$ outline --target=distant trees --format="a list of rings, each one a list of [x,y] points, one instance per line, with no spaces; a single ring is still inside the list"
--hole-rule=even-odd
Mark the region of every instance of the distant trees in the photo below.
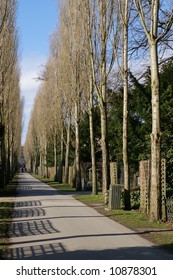
[[[151,204],[150,218],[158,220],[161,214],[159,209],[160,189],[160,171],[161,147],[166,147],[166,138],[161,144],[160,109],[160,93],[168,94],[160,85],[159,78],[163,77],[163,68],[159,68],[158,48],[164,52],[168,46],[172,45],[170,35],[172,31],[172,14],[168,10],[168,6],[160,1],[148,1],[128,0],[124,1],[78,0],[63,0],[60,6],[59,28],[53,33],[50,44],[50,56],[41,77],[43,81],[36,98],[29,127],[25,148],[26,158],[35,166],[39,166],[45,169],[49,164],[50,153],[54,155],[52,165],[61,167],[65,166],[64,182],[68,181],[68,169],[70,162],[74,164],[74,175],[73,182],[76,189],[81,190],[81,181],[80,166],[82,158],[92,161],[92,193],[97,194],[96,160],[102,161],[102,191],[106,195],[110,184],[109,164],[111,160],[121,163],[124,168],[124,185],[127,195],[125,201],[125,208],[130,210],[130,175],[138,170],[138,160],[151,158],[152,165],[151,196],[152,200]],[[144,54],[150,57],[150,63],[142,70],[145,74],[141,80],[133,64],[140,54],[141,58]],[[100,127],[96,127],[95,116],[96,116]],[[167,92],[172,92],[169,86]],[[165,112],[164,116],[165,120],[167,116]],[[63,179],[58,177],[59,182]],[[149,137],[151,132],[151,141]]]
[[[20,96],[20,90],[19,86],[20,72],[18,60],[18,36],[16,26],[16,0],[2,0],[0,3],[0,123],[2,132],[0,142],[0,154],[0,159],[1,185],[5,185],[14,174],[18,166],[18,162],[20,151],[22,123],[22,119],[23,103]]]

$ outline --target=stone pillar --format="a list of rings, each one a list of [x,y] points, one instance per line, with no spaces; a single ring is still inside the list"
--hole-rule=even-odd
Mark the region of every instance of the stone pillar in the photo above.
[[[166,221],[166,159],[162,159],[161,162],[161,210],[162,220]]]
[[[149,161],[145,160],[147,161],[142,161],[140,162],[139,173],[139,177],[140,183],[139,181],[140,189],[140,208],[141,212],[149,214],[150,206],[150,188],[151,174],[150,169],[151,171],[150,161]],[[167,160],[163,159],[161,161],[161,215],[163,220],[166,220],[166,161]]]
[[[150,161],[148,160],[143,160],[145,161],[140,161],[139,172],[139,176],[140,194],[140,211],[143,213],[147,213],[148,215],[149,211],[150,205],[149,206],[150,198],[150,165]]]
[[[115,185],[113,184],[118,184],[118,176],[117,163],[115,162],[111,162],[110,165],[110,184]]]

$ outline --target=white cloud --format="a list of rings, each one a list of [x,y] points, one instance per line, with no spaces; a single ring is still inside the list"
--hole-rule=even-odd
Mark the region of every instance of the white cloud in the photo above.
[[[21,74],[20,83],[21,95],[24,99],[24,114],[23,119],[24,123],[23,126],[22,141],[22,145],[24,144],[26,136],[29,121],[32,108],[33,108],[34,100],[37,93],[40,82],[37,81],[37,78],[42,69],[42,64],[43,66],[46,62],[47,58],[45,57],[34,54],[23,58],[21,62]]]

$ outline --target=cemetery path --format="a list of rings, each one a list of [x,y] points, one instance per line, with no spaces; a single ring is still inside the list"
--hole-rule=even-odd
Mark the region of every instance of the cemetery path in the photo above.
[[[29,173],[21,173],[19,176],[19,182],[18,193],[15,201],[15,205],[10,233],[8,254],[7,258],[13,260],[71,260],[124,260],[158,260],[173,259],[173,255],[163,250],[159,249],[153,244],[143,238],[133,231],[102,215],[95,210],[74,199],[72,195],[63,195],[56,190],[34,178]]]

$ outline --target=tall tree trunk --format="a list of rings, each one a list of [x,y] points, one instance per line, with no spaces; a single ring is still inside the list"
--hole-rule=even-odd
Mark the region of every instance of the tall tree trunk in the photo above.
[[[68,183],[69,167],[69,162],[70,146],[70,142],[71,126],[71,114],[69,111],[68,120],[67,135],[66,149],[65,164],[65,174],[64,178],[65,176],[64,181],[66,183]]]
[[[7,147],[7,168],[6,166],[7,171],[6,174],[7,172],[6,177],[6,182],[8,185],[9,180],[10,182],[11,176],[11,152],[10,145],[11,147],[10,142],[10,138],[9,127],[9,123],[7,126],[7,145],[6,143]]]
[[[47,140],[45,140],[44,151],[44,177],[48,178],[48,173],[47,158]]]
[[[0,125],[0,131],[1,129],[0,134],[1,134],[0,137],[0,160],[1,164],[0,173],[0,187],[3,188],[5,187],[6,183],[6,177],[5,162],[5,150],[4,137],[5,139],[4,132],[5,132],[4,127],[1,122]]]
[[[102,190],[104,195],[106,196],[108,191],[110,181],[109,166],[108,151],[108,147],[107,130],[107,113],[106,106],[104,103],[102,107],[102,105],[100,106],[101,120],[101,132],[102,138],[101,138],[102,156]],[[106,197],[105,198],[106,200]]]
[[[81,180],[80,163],[80,149],[79,132],[79,105],[77,101],[75,104],[75,140],[76,144],[75,151],[75,162],[76,184],[76,188],[77,190],[81,190],[82,188],[81,184]]]
[[[160,83],[159,78],[158,55],[158,44],[159,40],[163,39],[170,30],[172,25],[172,13],[163,23],[164,28],[162,34],[158,35],[159,20],[158,22],[159,14],[159,10],[161,5],[160,1],[156,0],[150,1],[151,8],[150,19],[150,32],[147,28],[147,22],[145,21],[144,12],[140,1],[134,0],[134,3],[140,17],[142,25],[148,39],[150,54],[151,81],[152,107],[152,122],[151,145],[151,185],[150,192],[151,190],[150,199],[150,207],[149,212],[150,216],[150,220],[154,221],[161,219],[161,156],[161,139],[160,116]]]
[[[63,175],[63,169],[64,155],[64,132],[62,127],[61,134],[61,150],[60,159],[59,170],[59,174],[58,179],[59,183],[62,183]]]
[[[91,152],[92,170],[92,194],[95,195],[97,194],[97,179],[96,166],[95,149],[94,137],[93,120],[93,80],[91,76],[90,79],[90,86],[89,109],[89,119],[90,137]]]
[[[123,155],[124,175],[124,185],[125,195],[124,199],[125,207],[126,210],[130,210],[130,192],[129,171],[128,150],[128,0],[125,0],[124,6],[123,9],[124,10],[123,17],[124,15],[123,22],[123,95],[124,93],[123,102]]]
[[[151,188],[150,215],[150,219],[153,220],[159,220],[161,217],[161,200],[160,202],[161,196],[161,157],[160,152],[161,140],[160,117],[160,86],[159,81],[158,64],[157,47],[157,43],[158,42],[154,41],[150,43],[150,51],[151,73],[151,79],[152,101],[152,123],[151,146]]]
[[[41,151],[40,156],[40,166],[39,175],[43,176],[44,175],[43,172],[43,156]],[[32,159],[31,157],[31,172],[33,172],[33,168]]]
[[[107,114],[106,93],[107,76],[106,71],[106,48],[107,40],[106,19],[106,4],[105,0],[104,1],[100,1],[101,24],[101,54],[100,75],[100,82],[101,90],[100,103],[101,123],[101,130],[102,150],[102,189],[106,197],[108,190],[110,181],[109,166],[108,148],[107,129]]]
[[[10,165],[11,175],[10,179],[13,178],[14,175],[16,170],[15,169],[15,157],[14,153],[15,155],[14,150],[14,142],[12,139],[11,146],[11,150],[10,161]]]
[[[57,164],[58,166],[57,161],[57,136],[55,133],[54,138],[54,163],[55,173],[55,177],[54,179],[56,182],[57,178]]]

